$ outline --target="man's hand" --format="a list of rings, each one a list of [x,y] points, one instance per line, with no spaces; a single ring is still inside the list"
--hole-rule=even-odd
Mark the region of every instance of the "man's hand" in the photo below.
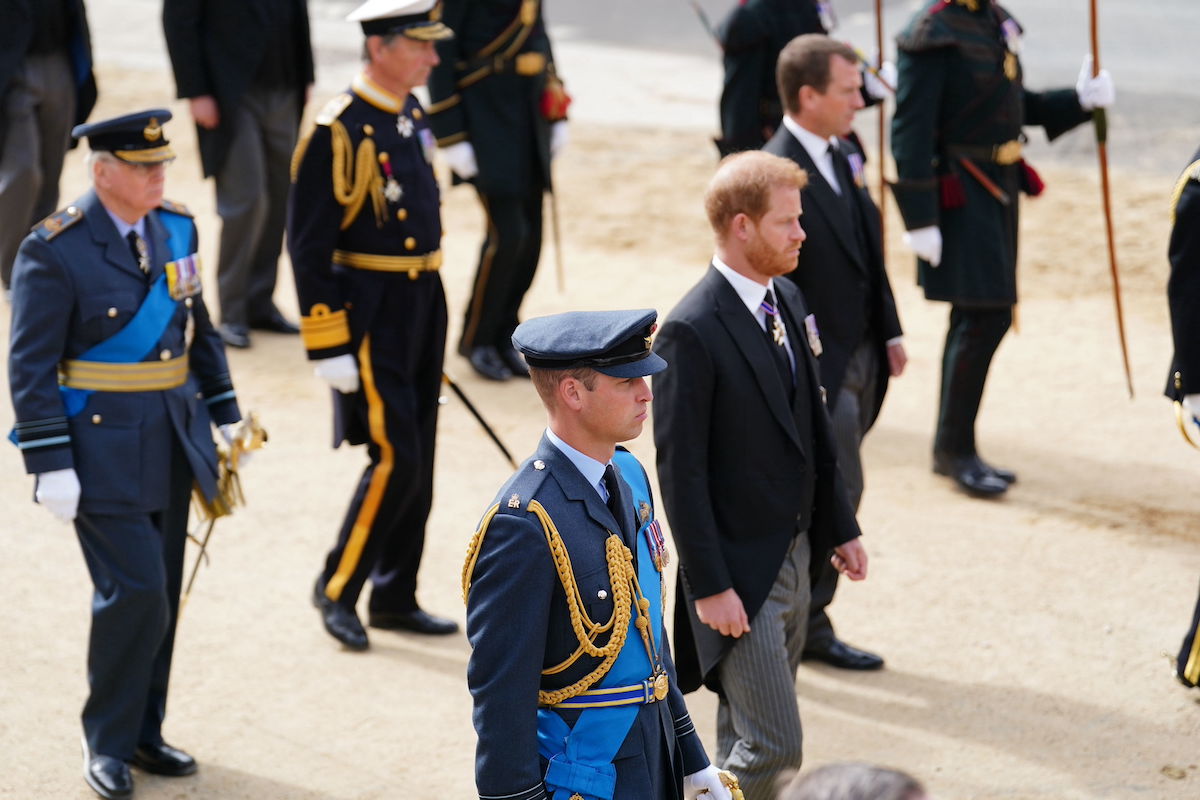
[[[894,88],[897,83],[897,70],[895,64],[889,61],[885,61],[874,71],[864,68],[863,73],[864,88],[869,96],[880,101],[890,98],[894,93]],[[877,56],[874,63],[880,63]]]
[[[899,377],[903,372],[908,359],[902,342],[898,342],[889,343],[886,347],[887,357],[890,377]]]
[[[68,468],[40,473],[36,476],[35,499],[61,521],[70,522],[76,518],[81,489],[77,474],[73,468]]]
[[[941,260],[943,240],[940,230],[937,226],[928,226],[906,232],[903,236],[904,243],[919,257],[925,260],[933,267],[939,266]]]
[[[1183,408],[1187,415],[1195,425],[1200,426],[1200,394],[1190,394],[1185,396],[1182,402]]]
[[[474,149],[470,142],[462,141],[442,149],[441,153],[445,161],[452,171],[464,180],[474,178],[478,173],[478,165]]]
[[[569,133],[568,122],[564,119],[552,123],[550,129],[550,136],[549,149],[551,158],[557,157],[566,147],[569,141]]]
[[[229,423],[218,426],[218,430],[222,438],[230,449],[232,451],[234,439],[238,433],[238,427],[240,423]],[[238,468],[245,466],[251,461],[252,453],[243,449],[238,456]]]
[[[835,554],[831,557],[831,562],[837,571],[854,581],[861,581],[867,577],[868,556],[859,536],[833,549]]]
[[[720,770],[711,764],[702,770],[685,776],[684,791],[684,800],[695,800],[701,796],[706,800],[732,800],[731,792],[723,783],[720,778]]]
[[[698,618],[705,624],[724,635],[736,638],[751,630],[743,603],[735,590],[731,588],[718,594],[696,599],[695,606]]]
[[[190,110],[194,120],[200,127],[211,130],[216,128],[220,123],[220,114],[218,105],[214,96],[210,95],[202,95],[190,99]]]
[[[1100,70],[1099,74],[1093,77],[1092,73],[1093,61],[1091,55],[1085,55],[1076,84],[1077,97],[1083,110],[1088,111],[1098,108],[1107,108],[1115,102],[1115,88],[1111,76],[1107,70]]]
[[[314,375],[329,383],[331,387],[339,392],[348,394],[358,391],[360,384],[358,367],[354,357],[348,354],[344,354],[326,359],[316,360],[314,367]]]

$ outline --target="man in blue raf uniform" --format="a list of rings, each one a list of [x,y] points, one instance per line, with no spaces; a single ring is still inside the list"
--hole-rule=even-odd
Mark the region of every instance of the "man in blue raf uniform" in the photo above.
[[[528,361],[533,380],[550,422],[536,452],[501,489],[470,545],[464,575],[468,635],[473,651],[467,671],[478,735],[476,781],[480,798],[620,800],[675,800],[708,791],[712,800],[730,800],[726,781],[709,762],[680,694],[663,624],[663,567],[669,561],[643,469],[630,454],[615,445],[639,436],[652,398],[644,377],[667,368],[666,362],[649,351],[655,311],[570,312],[531,320],[516,328],[512,342]]]
[[[431,167],[436,145],[425,114],[411,90],[425,82],[438,57],[433,43],[453,34],[437,20],[434,0],[370,0],[350,15],[364,30],[366,65],[349,90],[335,97],[317,117],[315,130],[297,149],[288,219],[288,243],[300,300],[302,337],[317,374],[335,389],[335,443],[366,444],[370,459],[313,593],[328,633],[352,650],[367,649],[368,639],[354,608],[367,577],[371,578],[369,622],[373,627],[439,635],[456,632],[456,623],[427,614],[416,603],[416,580],[432,498],[435,432],[446,330],[446,303],[438,271],[442,263],[439,190]]]
[[[1200,314],[1197,310],[1200,306],[1200,150],[1177,182],[1173,202],[1173,224],[1169,247],[1170,273],[1167,289],[1175,351],[1166,392],[1167,396],[1181,404],[1187,418],[1186,427],[1200,424]],[[1176,663],[1176,675],[1185,686],[1194,687],[1200,685],[1200,598],[1198,598],[1190,627],[1184,638]]]
[[[214,497],[219,468],[210,425],[217,423],[226,439],[240,416],[220,339],[212,325],[200,291],[195,225],[186,209],[162,200],[165,166],[175,157],[161,129],[171,112],[157,109],[74,128],[75,138],[88,138],[93,189],[69,206],[42,221],[20,247],[14,270],[12,326],[9,372],[16,422],[14,437],[29,472],[37,475],[36,499],[63,522],[73,520],[95,588],[88,659],[90,694],[82,713],[86,781],[103,798],[127,798],[133,792],[128,763],[151,773],[178,777],[196,771],[194,759],[163,742],[162,731],[178,604],[190,496],[194,483],[207,499]]]

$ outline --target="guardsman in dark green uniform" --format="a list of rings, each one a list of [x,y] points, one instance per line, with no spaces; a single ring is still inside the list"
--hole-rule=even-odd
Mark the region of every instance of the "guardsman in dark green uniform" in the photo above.
[[[487,229],[457,349],[481,376],[498,381],[528,374],[527,366],[510,342],[523,298],[532,283],[540,258],[543,226],[543,193],[552,189],[550,160],[567,142],[566,108],[568,101],[557,74],[543,20],[541,0],[444,0],[443,20],[457,35],[439,44],[440,63],[430,76],[430,115],[437,142],[458,183],[466,180],[474,185],[485,213]]]
[[[1022,158],[1023,125],[1041,125],[1051,140],[1089,119],[1090,109],[1110,105],[1114,92],[1107,72],[1092,78],[1090,58],[1086,59],[1075,88],[1037,92],[1025,90],[1019,54],[1022,29],[1006,10],[990,0],[929,0],[898,37],[898,83],[891,141],[899,178],[892,188],[908,232],[904,239],[918,257],[918,279],[928,299],[951,302],[950,323],[943,356],[940,404],[933,454],[935,472],[953,477],[964,490],[979,497],[1003,494],[1016,475],[983,462],[976,451],[975,422],[991,358],[1009,326],[1016,301],[1017,230],[1019,193],[1039,194],[1042,183]]]
[[[652,395],[644,377],[668,366],[649,349],[656,315],[653,310],[566,313],[529,320],[516,329],[512,342],[528,360],[533,383],[548,413],[548,427],[535,453],[500,490],[470,543],[463,579],[468,634],[473,650],[467,671],[477,733],[476,780],[480,800],[695,800],[730,800],[732,776],[711,766],[680,692],[663,623],[665,595],[663,572],[669,558],[645,471],[632,455],[615,445],[640,435]]]
[[[76,127],[71,135],[88,139],[93,189],[64,209],[43,220],[23,242],[14,265],[9,380],[17,424],[11,438],[21,450],[27,471],[37,475],[35,500],[64,522],[73,521],[95,589],[88,652],[89,696],[82,713],[85,781],[100,797],[130,798],[134,788],[128,764],[158,775],[185,776],[198,769],[192,756],[165,743],[162,736],[193,485],[210,501],[217,495],[218,466],[211,425],[217,424],[228,443],[240,415],[220,338],[212,324],[201,293],[196,228],[187,209],[162,199],[166,165],[175,158],[161,126],[172,117],[167,109],[155,109]]]
[[[1170,273],[1167,289],[1174,346],[1174,354],[1166,392],[1167,396],[1181,404],[1184,418],[1181,423],[1194,434],[1199,433],[1194,426],[1200,426],[1200,150],[1177,182],[1173,202],[1173,224],[1169,247]],[[1190,687],[1200,686],[1200,598],[1198,598],[1191,625],[1183,641],[1176,665],[1177,676],[1181,682]]]
[[[351,650],[365,650],[369,641],[354,609],[361,589],[370,577],[369,625],[436,635],[455,632],[456,623],[427,614],[416,603],[416,581],[431,502],[436,423],[446,330],[446,304],[438,270],[442,264],[440,197],[432,166],[437,147],[426,115],[411,89],[424,84],[438,58],[434,42],[454,35],[437,18],[435,0],[370,0],[348,17],[363,24],[367,62],[362,73],[317,116],[315,130],[297,147],[288,220],[288,244],[299,296],[302,338],[315,373],[334,388],[335,443],[366,444],[369,459],[335,544],[317,581],[313,596],[328,632]]]

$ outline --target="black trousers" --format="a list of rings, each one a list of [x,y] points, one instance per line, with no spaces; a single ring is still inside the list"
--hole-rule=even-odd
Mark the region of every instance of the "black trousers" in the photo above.
[[[1200,685],[1200,597],[1199,595],[1189,630],[1184,638],[1177,661],[1177,675],[1186,683],[1192,686]]]
[[[128,761],[138,745],[161,743],[161,725],[164,718],[179,601],[192,479],[192,472],[178,442],[173,448],[169,496],[165,511],[121,514],[79,513],[74,524],[94,586],[88,658],[89,695],[81,715],[85,736],[92,752]]]
[[[543,190],[540,184],[528,186],[524,193],[499,195],[477,192],[486,215],[487,233],[482,246],[471,298],[467,308],[458,351],[465,356],[476,346],[511,347],[511,336],[519,322],[519,309],[536,273],[541,251],[543,231]]]
[[[949,324],[943,356],[940,401],[934,450],[956,456],[967,456],[976,454],[975,424],[991,360],[1012,321],[1011,307],[977,307],[954,304],[951,308]]]
[[[362,386],[355,395],[344,398],[343,408],[355,417],[350,426],[364,432],[369,459],[352,500],[334,547],[328,553],[322,577],[328,598],[353,609],[368,577],[373,585],[368,609],[374,612],[405,612],[417,609],[416,586],[425,535],[425,526],[432,502],[435,437],[447,324],[445,297],[437,274],[426,273],[415,281],[401,280],[390,284],[374,313],[372,325],[359,344],[357,355]]]

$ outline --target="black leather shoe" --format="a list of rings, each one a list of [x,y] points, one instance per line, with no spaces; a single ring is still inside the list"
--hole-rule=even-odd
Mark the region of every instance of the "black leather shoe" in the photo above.
[[[229,323],[222,323],[217,326],[217,331],[220,337],[226,346],[242,349],[250,348],[251,344],[248,329],[240,325]]]
[[[193,757],[183,751],[164,743],[139,745],[133,755],[132,764],[147,773],[164,776],[179,777],[194,774],[197,770],[197,764]]]
[[[955,457],[944,453],[934,453],[933,471],[937,474],[952,477],[964,491],[973,496],[984,497],[992,497],[1005,493],[1010,483],[990,471],[975,455]]]
[[[361,651],[368,649],[369,643],[366,632],[355,612],[329,599],[325,593],[323,584],[318,577],[313,594],[313,603],[321,613],[324,626],[328,633],[350,650]]]
[[[432,615],[419,608],[413,611],[400,613],[390,612],[369,612],[368,623],[371,627],[388,630],[403,630],[428,635],[446,635],[456,633],[459,629],[458,624],[452,620]]]
[[[976,456],[976,459],[985,470],[1006,483],[1010,485],[1017,482],[1017,477],[1015,473],[1009,470],[997,467]]]
[[[523,356],[512,346],[497,348],[503,361],[511,371],[515,377],[522,378],[529,378],[529,368]]]
[[[273,310],[267,317],[251,320],[249,328],[283,334],[292,335],[298,334],[300,330],[298,326],[286,318],[277,310]]]
[[[84,767],[83,772],[86,783],[101,797],[107,800],[124,800],[133,796],[133,780],[128,766],[122,759],[91,753],[85,740],[83,745],[84,759]]]
[[[883,669],[884,661],[880,656],[851,646],[840,640],[835,638],[826,643],[805,649],[802,655],[802,660],[810,660],[819,661],[841,669],[866,671]]]
[[[513,373],[495,346],[477,346],[472,349],[469,356],[469,362],[477,373],[483,377],[496,381],[505,381],[513,377]]]

